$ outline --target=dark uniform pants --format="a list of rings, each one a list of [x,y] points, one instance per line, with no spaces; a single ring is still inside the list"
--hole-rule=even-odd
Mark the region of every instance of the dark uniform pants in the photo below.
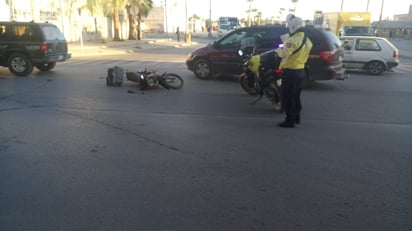
[[[297,120],[300,121],[300,114],[302,107],[300,97],[306,75],[304,69],[293,70],[291,69],[283,69],[282,72],[282,102],[286,117],[285,121],[290,124],[295,124]]]

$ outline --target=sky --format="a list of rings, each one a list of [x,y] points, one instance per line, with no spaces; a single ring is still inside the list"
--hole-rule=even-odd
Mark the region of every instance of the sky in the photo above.
[[[252,4],[252,9],[255,8],[262,12],[263,18],[280,17],[279,10],[280,7],[287,9],[285,10],[296,8],[296,15],[304,19],[313,19],[314,13],[317,10],[325,12],[337,12],[341,11],[362,12],[367,11],[371,12],[372,21],[378,21],[382,10],[382,19],[393,19],[393,14],[407,14],[409,10],[409,6],[412,5],[412,0],[298,0],[295,7],[290,0],[254,0]],[[188,14],[194,14],[198,15],[202,18],[209,18],[209,10],[211,4],[212,20],[216,20],[220,16],[236,16],[240,18],[247,18],[246,10],[249,8],[248,0],[152,0],[156,4],[162,4],[166,1],[168,8],[174,6],[184,10],[186,5],[187,7]],[[285,17],[287,13],[285,13],[281,19]],[[382,2],[384,7],[382,9]]]

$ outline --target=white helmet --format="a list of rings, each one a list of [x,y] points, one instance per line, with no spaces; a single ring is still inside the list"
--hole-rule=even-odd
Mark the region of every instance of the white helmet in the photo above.
[[[305,25],[304,21],[299,17],[296,17],[296,16],[292,14],[288,14],[286,17],[286,26],[291,34],[295,33],[298,29],[304,27]]]

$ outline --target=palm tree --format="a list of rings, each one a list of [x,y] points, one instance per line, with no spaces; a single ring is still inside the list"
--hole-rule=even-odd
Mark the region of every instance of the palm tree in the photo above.
[[[254,1],[255,0],[247,0],[248,4],[249,2],[249,7],[247,11],[248,15],[248,26],[251,26],[251,14],[250,16],[252,9],[251,10],[252,4]]]
[[[257,25],[261,25],[262,17],[262,12],[258,11],[260,12],[257,12],[256,19],[257,17]]]
[[[293,14],[297,13],[296,12],[296,3],[299,1],[297,0],[291,0],[291,2],[292,2],[294,6],[293,10]]]
[[[147,17],[150,11],[153,7],[153,3],[152,0],[131,0],[127,2],[126,7],[129,23],[129,40],[133,40],[133,33],[132,33],[135,29],[135,19],[131,9],[134,6],[136,6],[138,10],[137,17],[137,36],[138,40],[141,40],[141,24],[142,16]]]

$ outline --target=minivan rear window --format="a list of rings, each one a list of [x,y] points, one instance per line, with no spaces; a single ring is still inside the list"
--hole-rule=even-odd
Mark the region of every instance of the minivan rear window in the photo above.
[[[331,43],[330,45],[334,46],[332,47],[334,48],[338,48],[342,46],[342,43],[340,39],[334,34],[330,31],[323,31],[323,32]]]
[[[65,40],[65,38],[64,36],[57,27],[50,25],[42,25],[41,27],[44,33],[45,39],[48,40]]]
[[[340,40],[336,35],[329,31],[318,29],[313,29],[312,28],[305,30],[305,31],[312,42],[313,44],[313,48],[314,50],[335,49],[339,48],[342,44]]]

